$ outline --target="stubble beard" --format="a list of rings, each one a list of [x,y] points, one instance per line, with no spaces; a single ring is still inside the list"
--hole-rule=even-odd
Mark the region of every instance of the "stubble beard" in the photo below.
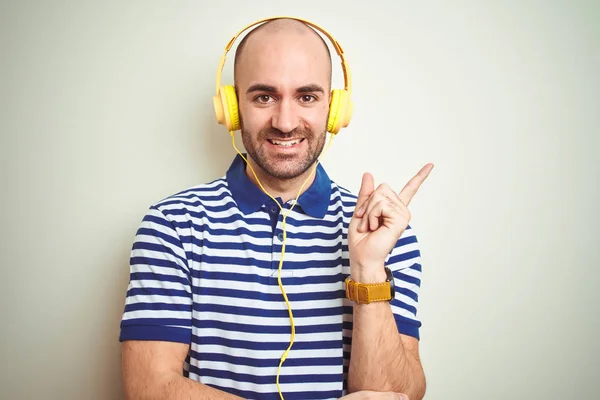
[[[293,179],[302,175],[312,167],[324,148],[326,140],[326,131],[316,135],[310,129],[298,128],[286,134],[274,128],[265,128],[258,132],[254,141],[252,138],[253,134],[249,132],[241,125],[241,131],[242,141],[248,154],[257,165],[268,175],[273,178],[280,179]],[[288,139],[292,137],[302,137],[306,143],[302,143],[308,146],[307,151],[299,156],[293,155],[279,155],[276,159],[270,158],[265,148],[267,138],[273,138]]]

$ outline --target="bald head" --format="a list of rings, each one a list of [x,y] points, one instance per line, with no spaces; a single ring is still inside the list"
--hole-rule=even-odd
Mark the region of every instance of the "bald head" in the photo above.
[[[261,175],[279,183],[306,176],[309,169],[315,162],[325,145],[331,98],[331,59],[328,47],[318,33],[301,21],[286,18],[267,22],[250,32],[238,46],[235,59],[235,86],[238,103],[238,113],[242,140],[248,155],[249,165]],[[289,187],[286,182],[280,188]]]
[[[283,47],[293,46],[303,43],[305,51],[310,52],[315,61],[321,63],[326,60],[325,66],[329,82],[331,85],[331,55],[328,47],[326,43],[320,35],[308,25],[298,20],[282,18],[269,21],[261,25],[253,30],[245,36],[238,46],[235,54],[234,65],[234,81],[237,83],[240,77],[240,71],[243,71],[253,59],[252,55],[259,56],[258,52],[266,47],[276,51],[276,45]],[[275,56],[274,52],[271,52],[271,56]],[[248,66],[252,69],[253,65]]]

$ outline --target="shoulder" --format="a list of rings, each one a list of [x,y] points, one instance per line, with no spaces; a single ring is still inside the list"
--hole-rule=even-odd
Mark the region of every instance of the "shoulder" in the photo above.
[[[357,198],[351,191],[331,180],[331,195],[329,207],[329,213],[337,216],[342,215],[343,219],[344,228],[347,229],[355,209]]]
[[[332,180],[331,183],[331,202],[340,201],[344,206],[348,206],[354,208],[356,204],[357,199],[357,195],[352,192],[343,186],[339,185],[339,184]]]
[[[169,231],[173,231],[181,235],[185,234],[182,230],[192,228],[199,229],[207,217],[233,213],[236,206],[231,195],[227,182],[223,176],[212,181],[187,188],[154,202],[149,205],[142,220],[142,226],[146,225],[159,226]]]
[[[221,177],[210,182],[204,183],[187,188],[170,195],[151,204],[149,209],[154,209],[166,215],[171,215],[183,212],[197,212],[213,206],[227,206],[228,202],[227,200],[231,198],[231,194],[225,177]]]

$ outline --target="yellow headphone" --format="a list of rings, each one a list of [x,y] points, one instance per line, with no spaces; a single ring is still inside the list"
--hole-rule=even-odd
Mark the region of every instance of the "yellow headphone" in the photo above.
[[[284,18],[300,21],[318,30],[328,37],[341,59],[341,64],[344,76],[344,89],[332,89],[327,126],[327,131],[333,134],[337,134],[341,128],[347,127],[350,121],[353,111],[353,103],[351,99],[351,76],[345,60],[343,50],[337,41],[326,30],[311,22],[299,18],[282,16],[283,17],[272,17],[259,20],[243,28],[229,41],[221,58],[217,72],[216,81],[216,94],[213,98],[213,104],[217,120],[219,124],[225,125],[229,132],[238,131],[240,127],[237,96],[233,85],[221,86],[221,76],[227,53],[231,48],[237,37],[249,28],[261,23],[272,20]]]

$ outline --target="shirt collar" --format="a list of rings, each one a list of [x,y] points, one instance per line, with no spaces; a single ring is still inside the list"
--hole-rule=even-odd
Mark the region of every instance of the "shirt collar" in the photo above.
[[[273,200],[251,181],[246,174],[246,163],[238,153],[235,157],[226,174],[228,185],[234,200],[244,214],[248,214],[257,211],[265,204],[272,204]],[[330,202],[331,190],[331,181],[321,164],[319,163],[316,170],[316,175],[312,184],[305,192],[300,195],[295,210],[299,207],[307,214],[316,218],[323,218],[327,211]],[[276,198],[281,205],[281,198]]]

